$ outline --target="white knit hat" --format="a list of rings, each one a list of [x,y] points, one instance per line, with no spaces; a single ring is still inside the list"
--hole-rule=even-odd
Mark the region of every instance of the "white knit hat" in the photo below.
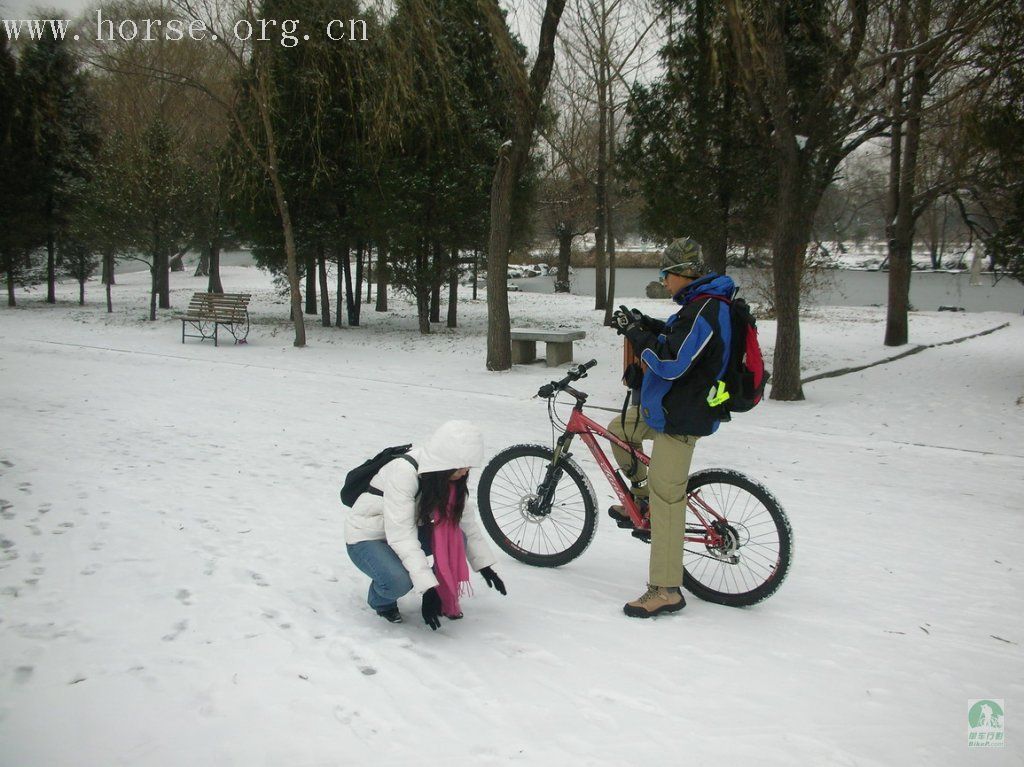
[[[437,471],[476,467],[482,465],[484,450],[482,434],[472,422],[461,420],[452,420],[441,425],[422,447],[418,470],[420,474]]]

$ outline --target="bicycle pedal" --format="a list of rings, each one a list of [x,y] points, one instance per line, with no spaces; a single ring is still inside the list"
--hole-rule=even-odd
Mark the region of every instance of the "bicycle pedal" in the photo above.
[[[635,530],[632,532],[632,536],[646,543],[650,544],[651,532],[649,529],[644,529],[640,530]]]

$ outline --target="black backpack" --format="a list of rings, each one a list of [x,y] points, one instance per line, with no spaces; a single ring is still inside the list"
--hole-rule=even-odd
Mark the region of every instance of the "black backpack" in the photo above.
[[[345,506],[352,507],[360,495],[367,493],[379,496],[383,495],[382,491],[371,486],[371,482],[381,468],[394,459],[401,457],[411,463],[414,467],[418,468],[417,461],[405,454],[412,448],[411,444],[386,448],[374,456],[348,472],[340,492],[341,501]]]

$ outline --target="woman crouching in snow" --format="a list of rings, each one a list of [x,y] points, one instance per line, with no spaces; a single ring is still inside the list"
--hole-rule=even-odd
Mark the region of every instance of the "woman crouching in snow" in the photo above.
[[[422,446],[414,446],[408,453],[387,463],[371,481],[371,491],[360,495],[347,518],[345,534],[348,554],[355,565],[371,579],[367,601],[377,614],[393,623],[403,621],[396,601],[412,589],[422,596],[422,614],[425,622],[436,631],[442,614],[453,620],[463,617],[458,597],[470,593],[469,566],[481,574],[489,586],[506,595],[505,585],[493,570],[494,557],[473,514],[466,514],[468,469],[481,465],[484,445],[478,428],[466,421],[450,421],[442,425]],[[427,561],[433,553],[433,568]]]

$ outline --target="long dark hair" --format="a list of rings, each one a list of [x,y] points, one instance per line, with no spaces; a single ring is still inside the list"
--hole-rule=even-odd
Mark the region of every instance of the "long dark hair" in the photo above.
[[[430,523],[435,510],[439,511],[441,517],[450,519],[453,523],[457,524],[461,521],[466,499],[468,474],[457,480],[451,482],[449,478],[455,470],[451,469],[442,471],[428,472],[420,475],[420,492],[418,516],[418,524]],[[450,487],[454,485],[456,492],[455,503],[449,514],[448,505]]]

